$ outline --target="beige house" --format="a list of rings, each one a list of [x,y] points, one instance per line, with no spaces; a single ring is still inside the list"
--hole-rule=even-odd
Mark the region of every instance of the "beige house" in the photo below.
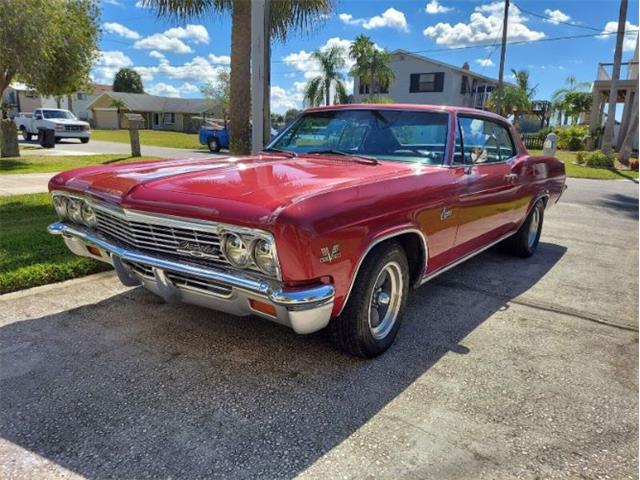
[[[12,118],[20,112],[30,113],[39,108],[57,108],[56,100],[52,97],[46,97],[41,95],[35,90],[24,84],[15,82],[11,84],[4,92],[1,100],[7,110],[9,116]]]
[[[119,92],[105,92],[87,106],[92,113],[95,129],[111,129],[126,128],[126,122],[125,113],[136,113],[142,115],[145,121],[145,128],[150,129],[189,132],[196,132],[204,117],[215,116],[218,112],[211,106],[210,102],[204,99],[190,99],[166,97],[144,94],[139,94]],[[115,104],[116,102],[123,104],[119,109]],[[118,110],[120,114],[120,119],[118,119]]]
[[[388,89],[374,93],[390,97],[397,103],[443,105],[469,107],[484,109],[488,98],[492,91],[497,88],[498,80],[471,71],[468,62],[461,67],[453,66],[436,60],[402,50],[396,50],[391,53],[392,58],[389,65],[395,76]],[[363,83],[361,78],[355,77],[354,82],[354,102],[360,102],[369,96],[369,85]]]

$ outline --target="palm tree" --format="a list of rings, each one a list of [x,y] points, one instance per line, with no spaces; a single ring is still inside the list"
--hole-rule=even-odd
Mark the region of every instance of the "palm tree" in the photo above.
[[[155,8],[159,16],[167,16],[182,20],[187,20],[207,14],[218,14],[225,11],[231,11],[232,20],[231,51],[230,123],[230,149],[233,154],[248,154],[251,148],[250,121],[251,96],[246,93],[251,91],[250,73],[251,37],[251,0],[143,0],[143,5]],[[316,24],[318,19],[332,11],[334,0],[280,0],[271,2],[271,37],[285,41],[290,30],[304,31]]]
[[[368,36],[362,35],[357,35],[349,50],[349,56],[356,62],[350,72],[350,76],[359,77],[360,81],[366,83],[369,87],[369,99],[372,100],[377,90],[381,91],[388,88],[395,76],[389,65],[392,58],[391,54],[383,50],[378,49]]]
[[[564,125],[567,124],[569,117],[568,113],[571,108],[571,106],[567,104],[566,100],[567,94],[585,92],[589,90],[590,86],[590,82],[577,82],[575,76],[571,75],[565,78],[565,83],[566,87],[560,88],[554,92],[551,98],[552,104],[552,108],[560,114],[560,118],[564,117]]]
[[[121,129],[121,113],[122,109],[126,107],[126,105],[124,101],[117,99],[112,99],[109,107],[116,108],[117,114],[117,119],[118,129]]]
[[[331,104],[331,86],[335,85],[336,97],[337,103],[346,103],[347,99],[346,89],[343,80],[344,76],[341,71],[347,65],[344,56],[344,50],[338,46],[333,46],[325,50],[317,50],[312,53],[312,58],[319,62],[321,74],[309,81],[305,90],[305,100],[312,106],[318,106],[324,102],[326,106]]]

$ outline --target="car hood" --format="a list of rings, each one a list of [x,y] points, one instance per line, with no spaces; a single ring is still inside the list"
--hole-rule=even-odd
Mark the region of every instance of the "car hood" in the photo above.
[[[232,223],[251,225],[271,223],[284,208],[320,193],[374,182],[380,179],[411,174],[412,168],[409,164],[382,162],[375,164],[348,158],[314,156],[291,158],[267,155],[248,157],[218,157],[162,161],[123,165],[92,167],[65,172],[53,178],[49,185],[51,189],[60,188],[86,192],[97,198],[126,207],[176,215],[183,215]]]
[[[68,119],[54,118],[56,119],[45,119],[46,121],[57,124],[68,125],[89,125],[88,122],[78,120]]]

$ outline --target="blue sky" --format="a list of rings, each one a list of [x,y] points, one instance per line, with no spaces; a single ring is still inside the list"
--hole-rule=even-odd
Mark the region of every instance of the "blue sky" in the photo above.
[[[345,46],[358,34],[367,34],[378,46],[391,50],[402,48],[460,67],[466,60],[474,71],[497,78],[500,49],[498,40],[501,30],[503,2],[448,0],[337,0],[334,14],[320,22],[310,31],[292,35],[286,43],[275,42],[272,55],[272,109],[280,112],[293,107],[300,108],[304,86],[317,68],[309,57],[311,51],[334,44]],[[100,57],[93,71],[94,79],[101,83],[111,83],[115,72],[121,67],[131,67],[141,72],[146,92],[170,96],[199,97],[199,86],[215,77],[216,69],[227,67],[229,62],[231,21],[228,14],[211,15],[186,22],[158,19],[153,11],[141,7],[137,0],[102,0],[102,34]],[[567,75],[574,75],[578,81],[593,81],[598,63],[612,61],[616,35],[600,36],[601,32],[616,32],[619,0],[596,0],[546,1],[516,0],[510,10],[509,42],[530,42],[508,46],[506,61],[506,72],[513,68],[529,70],[532,83],[538,85],[536,98],[545,99],[562,86]],[[631,1],[627,17],[628,30],[638,30],[638,2]],[[625,41],[624,60],[631,60],[636,38],[632,33]],[[577,35],[588,37],[553,41],[549,39]]]

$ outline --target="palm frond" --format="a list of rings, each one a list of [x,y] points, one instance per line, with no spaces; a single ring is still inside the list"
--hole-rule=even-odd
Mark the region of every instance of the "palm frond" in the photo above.
[[[312,107],[318,106],[323,103],[324,97],[324,93],[323,88],[324,80],[322,76],[318,76],[309,81],[305,89],[304,95],[304,99],[307,104]]]
[[[335,83],[335,91],[334,104],[344,104],[349,103],[349,96],[347,93],[345,85],[343,81],[337,80]]]
[[[272,33],[273,37],[279,40],[286,40],[289,33],[297,31],[307,31],[317,25],[331,13],[334,7],[334,0],[278,0],[271,2],[271,19]]]
[[[187,20],[201,16],[206,13],[214,12],[231,11],[233,4],[233,0],[142,0],[142,6],[151,8],[160,17],[166,17],[173,18],[177,20]]]

